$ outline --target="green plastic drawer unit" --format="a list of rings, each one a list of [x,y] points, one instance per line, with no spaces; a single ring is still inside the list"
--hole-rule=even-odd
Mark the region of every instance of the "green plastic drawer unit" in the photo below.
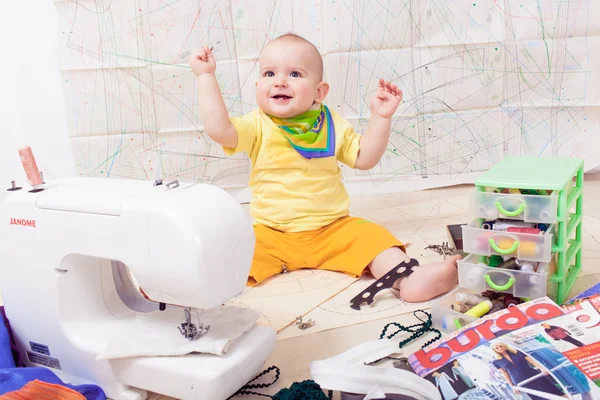
[[[472,211],[475,216],[483,221],[498,219],[553,225],[545,234],[553,236],[548,249],[548,238],[529,239],[543,247],[537,247],[533,258],[527,256],[530,252],[525,251],[524,259],[546,262],[550,261],[548,255],[556,260],[556,269],[549,281],[557,284],[554,300],[561,305],[565,301],[581,269],[582,225],[583,181],[583,160],[576,158],[507,156],[475,181],[476,191],[471,200]],[[518,247],[522,242],[517,239],[514,232],[510,232],[513,241],[503,240],[512,247],[505,247],[493,241],[487,246],[483,241],[478,225],[480,220],[466,228],[467,234],[480,241],[464,246],[476,254],[503,254],[515,247],[511,254],[518,256]],[[527,239],[526,233],[521,233],[516,235]],[[503,238],[508,238],[508,232]]]

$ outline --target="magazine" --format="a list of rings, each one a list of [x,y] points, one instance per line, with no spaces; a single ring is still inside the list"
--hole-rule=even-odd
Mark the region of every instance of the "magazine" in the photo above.
[[[594,360],[599,352],[597,347],[600,337],[597,330],[583,328],[577,321],[578,316],[570,310],[559,306],[547,297],[543,297],[505,309],[479,319],[448,336],[411,355],[409,361],[414,371],[438,387],[443,400],[466,399],[488,399],[499,400],[578,399],[585,400],[600,399],[600,388],[595,380],[599,362]],[[588,317],[578,318],[588,321]]]
[[[577,300],[579,300],[590,297],[600,294],[600,283],[598,283],[593,286],[575,296],[566,302],[567,303],[571,303]]]
[[[564,356],[566,356],[600,387],[600,295],[596,294],[588,297],[580,298],[570,303],[565,304],[561,307],[574,319],[572,332],[566,332],[572,337],[571,341],[583,341],[583,338],[592,337],[597,340],[593,343],[584,346],[580,346],[576,349],[564,349],[564,340],[557,340],[556,347],[562,347]]]

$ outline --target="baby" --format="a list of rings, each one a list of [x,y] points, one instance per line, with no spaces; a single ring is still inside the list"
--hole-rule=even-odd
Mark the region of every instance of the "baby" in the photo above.
[[[391,129],[391,119],[402,99],[402,91],[395,85],[380,79],[378,91],[370,101],[371,115],[366,134],[358,135],[347,120],[323,104],[330,87],[323,79],[323,63],[321,55],[314,45],[297,35],[285,34],[268,43],[259,55],[259,75],[256,85],[257,109],[239,117],[229,117],[215,74],[216,62],[210,48],[197,49],[190,57],[190,66],[197,78],[198,89],[199,115],[207,134],[230,155],[241,152],[247,153],[252,165],[249,184],[252,195],[250,209],[255,225],[256,244],[248,285],[255,285],[276,274],[304,268],[337,271],[358,277],[368,268],[376,279],[410,258],[406,255],[404,245],[382,226],[349,215],[349,196],[344,187],[339,162],[356,169],[369,170],[377,164],[386,150]],[[460,256],[448,257],[444,262],[414,268],[413,273],[395,284],[404,300],[410,302],[425,301],[451,290],[457,283],[456,261]]]

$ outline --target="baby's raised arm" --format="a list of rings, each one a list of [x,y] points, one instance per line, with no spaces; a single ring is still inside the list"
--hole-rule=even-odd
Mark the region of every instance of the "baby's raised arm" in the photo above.
[[[237,146],[238,138],[236,130],[229,118],[228,112],[223,99],[221,91],[215,76],[216,62],[211,50],[206,46],[202,49],[198,49],[193,52],[189,59],[189,65],[196,76],[198,87],[198,98],[199,116],[206,132],[214,141],[222,146],[233,148]]]

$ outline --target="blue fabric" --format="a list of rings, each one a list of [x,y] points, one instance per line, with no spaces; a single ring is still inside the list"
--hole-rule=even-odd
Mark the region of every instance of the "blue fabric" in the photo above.
[[[1,317],[2,322],[0,325],[0,368],[14,368],[15,365],[11,349],[10,340],[10,336],[3,320]]]
[[[63,383],[58,376],[48,369],[44,368],[16,368],[11,350],[9,333],[4,323],[0,323],[0,395],[21,389],[26,384],[31,381],[37,380],[49,383],[62,385],[80,393],[88,400],[106,400],[106,396],[101,388],[95,385],[78,385],[76,386]]]

